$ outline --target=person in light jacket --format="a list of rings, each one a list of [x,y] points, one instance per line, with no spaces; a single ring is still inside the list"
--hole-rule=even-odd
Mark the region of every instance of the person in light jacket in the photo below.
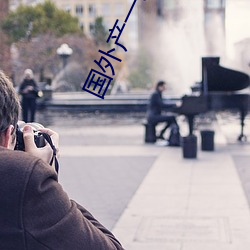
[[[21,84],[19,89],[19,93],[22,97],[22,109],[23,121],[26,122],[34,122],[35,120],[36,106],[36,100],[38,96],[38,88],[33,76],[33,71],[30,69],[26,69],[24,73],[24,78]]]

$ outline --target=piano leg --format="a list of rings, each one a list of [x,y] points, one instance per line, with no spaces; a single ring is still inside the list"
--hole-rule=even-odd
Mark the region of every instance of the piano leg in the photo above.
[[[240,112],[241,128],[241,133],[238,138],[238,141],[247,141],[247,138],[244,134],[244,125],[245,125],[244,121],[247,114],[247,113],[248,112],[243,109],[241,109]]]
[[[189,127],[189,135],[192,135],[193,133],[194,119],[194,115],[187,115],[186,118],[187,116]]]

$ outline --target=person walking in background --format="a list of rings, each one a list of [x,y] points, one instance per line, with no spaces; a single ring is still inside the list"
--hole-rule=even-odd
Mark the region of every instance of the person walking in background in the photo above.
[[[23,121],[27,123],[28,122],[34,122],[35,120],[36,106],[36,100],[38,96],[38,88],[33,76],[33,73],[31,69],[26,69],[24,73],[24,78],[21,84],[19,89],[19,93],[22,97],[22,109]]]
[[[171,107],[170,106],[164,103],[162,99],[162,92],[166,90],[166,82],[162,81],[159,81],[156,85],[155,91],[153,93],[150,98],[147,109],[147,119],[148,123],[151,123],[157,125],[158,123],[165,122],[166,126],[162,129],[159,135],[157,135],[157,139],[160,139],[165,140],[164,135],[165,131],[173,124],[177,125],[178,126],[174,115],[162,115],[162,109],[167,108]]]

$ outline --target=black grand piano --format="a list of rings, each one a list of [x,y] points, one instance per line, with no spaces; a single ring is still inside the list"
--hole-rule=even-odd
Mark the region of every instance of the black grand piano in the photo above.
[[[194,94],[189,96],[182,96],[182,105],[175,109],[175,112],[185,115],[187,117],[189,125],[189,134],[192,135],[193,129],[194,119],[196,115],[210,111],[235,110],[240,113],[241,131],[238,140],[241,141],[246,140],[246,136],[244,134],[244,121],[249,108],[249,93],[242,93],[242,90],[246,90],[249,86],[250,82],[249,76],[245,73],[223,67],[219,65],[220,57],[202,57],[202,81],[192,88]],[[198,91],[198,95],[194,93]]]

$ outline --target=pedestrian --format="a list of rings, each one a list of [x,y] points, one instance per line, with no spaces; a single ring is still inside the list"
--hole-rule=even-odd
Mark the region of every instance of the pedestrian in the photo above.
[[[16,144],[17,139],[16,134],[20,106],[18,97],[10,80],[0,70],[0,175],[1,179],[0,184],[0,249],[7,250],[43,250],[47,249],[56,250],[119,250],[123,249],[121,245],[114,235],[102,225],[83,207],[70,199],[59,183],[57,173],[49,163],[54,156],[52,152],[58,152],[58,141],[59,137],[57,133],[47,128],[40,129],[40,131],[48,134],[51,139],[54,146],[52,147],[48,144],[40,148],[36,147],[34,140],[34,133],[30,125],[25,125],[23,129],[23,139],[25,146],[25,152],[21,151],[13,150]]]
[[[24,122],[34,122],[35,120],[36,106],[36,100],[38,96],[38,88],[36,83],[34,79],[33,72],[31,69],[26,69],[24,73],[24,78],[21,84],[19,89],[19,93],[22,97],[22,103],[21,101],[22,107],[22,117]]]
[[[170,115],[164,114],[163,116],[162,111],[165,109],[169,108],[170,106],[164,103],[162,98],[162,94],[166,89],[166,82],[164,81],[159,81],[156,85],[155,90],[150,97],[150,99],[147,108],[147,122],[156,125],[163,122],[166,123],[165,127],[160,131],[159,135],[156,136],[157,139],[160,139],[165,140],[164,135],[165,131],[172,125],[174,124],[178,126],[174,115]]]

